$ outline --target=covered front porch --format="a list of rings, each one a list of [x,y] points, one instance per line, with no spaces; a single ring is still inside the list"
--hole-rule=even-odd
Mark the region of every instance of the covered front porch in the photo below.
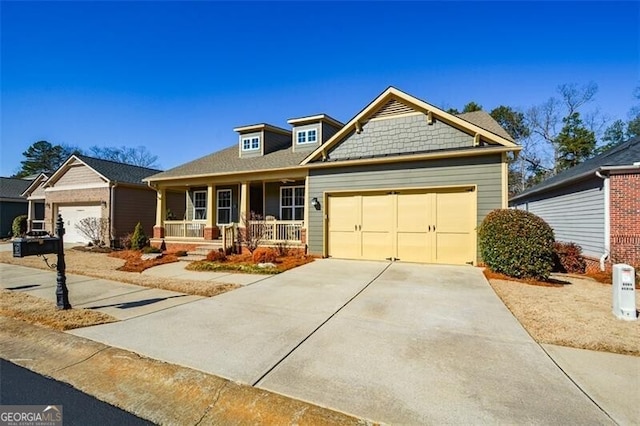
[[[156,223],[153,233],[154,242],[163,241],[167,244],[194,245],[205,243],[212,246],[217,244],[225,248],[230,247],[238,241],[238,235],[249,237],[258,238],[263,246],[287,245],[300,248],[306,246],[307,200],[307,177],[294,175],[285,178],[275,177],[258,180],[244,180],[233,182],[213,180],[207,182],[195,181],[178,184],[174,183],[157,187],[157,200]]]

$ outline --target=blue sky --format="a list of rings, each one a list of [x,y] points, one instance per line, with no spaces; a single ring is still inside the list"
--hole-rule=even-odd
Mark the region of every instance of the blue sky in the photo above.
[[[38,140],[87,148],[93,146],[146,145],[165,170],[238,142],[233,127],[265,121],[288,129],[286,119],[323,112],[346,122],[390,84],[437,106],[459,108],[472,99],[489,110],[501,104],[526,109],[551,97],[559,84],[596,82],[600,88],[594,105],[611,118],[624,118],[635,103],[631,92],[640,84],[639,59],[640,3],[594,2],[349,2],[234,2],[0,2],[1,130],[0,176],[8,176],[19,170],[23,151]]]

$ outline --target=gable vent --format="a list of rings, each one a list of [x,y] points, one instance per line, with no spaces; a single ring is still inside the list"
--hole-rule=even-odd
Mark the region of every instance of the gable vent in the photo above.
[[[402,103],[395,99],[391,99],[384,105],[373,114],[370,118],[376,118],[387,117],[402,114],[415,112],[415,110],[406,104]]]

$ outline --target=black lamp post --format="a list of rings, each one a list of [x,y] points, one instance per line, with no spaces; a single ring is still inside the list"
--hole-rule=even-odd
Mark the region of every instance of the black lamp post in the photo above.
[[[58,215],[56,223],[56,234],[59,239],[58,246],[56,269],[57,269],[57,285],[56,289],[57,303],[57,309],[62,310],[67,310],[72,308],[69,302],[68,293],[68,289],[66,285],[66,277],[65,273],[66,267],[64,256],[63,235],[65,234],[64,223],[61,215]]]

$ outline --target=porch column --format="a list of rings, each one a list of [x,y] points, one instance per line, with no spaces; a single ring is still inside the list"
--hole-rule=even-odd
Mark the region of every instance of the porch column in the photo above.
[[[33,201],[30,199],[28,200],[27,231],[32,231],[33,229],[34,212],[34,205]]]
[[[157,188],[156,217],[156,223],[153,229],[153,238],[164,238],[165,234],[164,222],[166,218],[166,190],[163,188]]]
[[[211,240],[219,238],[219,230],[216,225],[217,209],[215,184],[211,183],[207,185],[207,204],[206,221],[206,225],[204,231],[204,240]]]
[[[249,183],[243,181],[240,186],[240,196],[239,217],[239,221],[242,227],[242,223],[245,218],[248,220],[250,211],[249,200]]]

